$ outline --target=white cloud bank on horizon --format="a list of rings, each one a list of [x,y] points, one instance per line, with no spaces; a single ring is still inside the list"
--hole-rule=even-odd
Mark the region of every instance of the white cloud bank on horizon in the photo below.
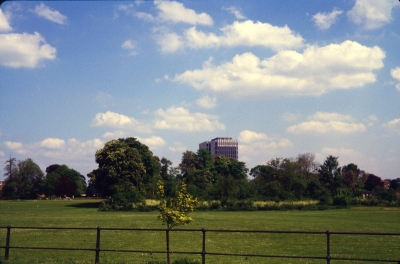
[[[299,95],[304,96],[317,96],[332,90],[356,88],[376,81],[376,76],[373,71],[382,68],[385,54],[378,46],[368,47],[352,41],[347,40],[339,44],[331,44],[321,47],[314,45],[309,46],[301,53],[290,50],[284,50],[269,58],[262,60],[250,52],[235,56],[230,62],[225,62],[218,65],[213,65],[212,58],[205,62],[202,69],[188,70],[175,76],[172,81],[188,84],[198,90],[217,93],[222,93],[226,96],[241,99],[247,97],[266,97]]]
[[[39,145],[42,147],[53,149],[58,149],[64,147],[65,143],[65,141],[61,139],[55,138],[46,138],[46,139],[40,142]]]
[[[38,4],[33,11],[36,14],[40,17],[41,17],[52,22],[63,25],[67,24],[67,16],[66,16],[62,14],[58,11],[57,10],[53,10],[44,4],[42,2],[39,6]]]
[[[167,130],[186,131],[208,131],[223,130],[225,129],[225,125],[219,122],[218,117],[215,115],[206,114],[198,112],[190,113],[188,109],[181,107],[171,107],[164,111],[165,110],[160,109],[156,111],[156,120],[153,126],[157,129]]]
[[[290,126],[285,130],[289,133],[296,134],[317,134],[338,133],[343,134],[364,132],[366,129],[365,125],[361,123],[356,123],[351,116],[337,113],[318,112],[309,118],[309,121],[306,121],[299,124]]]
[[[187,148],[183,143],[179,142],[175,142],[174,141],[173,146],[168,147],[169,151],[173,152],[182,153],[186,151],[187,149]]]
[[[238,139],[239,145],[239,159],[247,163],[251,161],[252,163],[257,164],[263,164],[269,159],[281,150],[291,148],[293,147],[293,143],[289,139],[285,138],[277,137],[270,137],[264,133],[260,133],[248,130],[244,130],[240,132]]]
[[[106,141],[96,138],[91,140],[83,141],[73,138],[66,140],[58,138],[47,138],[41,141],[27,144],[25,144],[18,142],[7,141],[0,143],[0,145],[12,151],[22,159],[30,158],[40,166],[43,171],[46,167],[52,164],[67,164],[70,168],[79,169],[81,173],[85,174],[96,168],[95,157],[96,151],[104,147]],[[147,145],[152,150],[156,150],[166,145],[165,139],[157,136],[152,136],[150,137],[143,138],[136,137],[140,142]]]
[[[371,30],[379,28],[392,21],[392,17],[391,14],[394,7],[400,7],[399,1],[385,0],[357,0],[354,6],[351,10],[347,12],[348,17],[355,23],[361,25],[366,29]]]
[[[147,145],[151,150],[158,149],[166,145],[166,141],[162,138],[158,136],[154,136],[154,135],[148,138],[136,137],[141,143]]]
[[[383,127],[385,127],[397,132],[400,136],[400,118],[396,119],[395,119],[388,122],[383,125]]]
[[[331,25],[335,23],[337,19],[337,17],[343,13],[343,11],[335,9],[330,13],[320,13],[320,12],[316,14],[312,17],[312,20],[318,28],[323,30],[327,29],[331,27]]]
[[[207,131],[224,130],[226,126],[218,120],[218,116],[214,115],[197,112],[192,113],[187,109],[183,107],[171,107],[166,110],[159,109],[154,112],[155,119],[151,122],[138,122],[135,118],[109,111],[102,113],[97,113],[92,122],[92,126],[97,127],[107,127],[117,129],[113,132],[107,132],[102,136],[105,138],[119,137],[128,135],[128,133],[133,131],[145,133],[151,133],[154,129],[165,130],[188,131]],[[210,107],[210,104],[214,104],[213,99],[204,99],[212,101],[210,102],[203,103],[202,107]]]
[[[117,129],[125,129],[130,131],[134,131],[146,133],[150,133],[152,131],[149,125],[138,121],[134,117],[129,117],[125,115],[109,111],[103,113],[97,113],[92,122],[92,126],[97,127],[109,127]],[[109,137],[108,135],[104,137]]]
[[[104,146],[105,142],[96,138],[92,140],[82,141],[75,138],[72,138],[66,141],[58,138],[47,138],[41,141],[28,144],[24,144],[20,142],[15,142],[7,141],[2,143],[2,145],[11,150],[21,158],[23,159],[30,158],[40,166],[43,171],[46,167],[52,164],[68,164],[69,167],[74,168],[79,168],[86,171],[80,171],[80,173],[87,173],[95,168],[95,152]]]

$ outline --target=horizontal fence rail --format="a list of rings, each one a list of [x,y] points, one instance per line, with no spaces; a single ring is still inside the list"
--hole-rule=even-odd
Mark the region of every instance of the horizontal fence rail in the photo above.
[[[100,252],[142,253],[157,254],[166,254],[168,262],[170,254],[186,254],[201,255],[203,264],[206,263],[206,255],[222,256],[245,257],[283,258],[284,259],[306,259],[325,260],[327,264],[334,260],[356,261],[369,262],[396,263],[400,264],[400,256],[396,259],[379,259],[357,258],[332,257],[330,241],[332,235],[383,236],[396,236],[400,237],[400,233],[359,232],[345,232],[319,231],[293,231],[271,230],[237,230],[215,229],[176,229],[154,228],[103,228],[99,226],[95,228],[63,227],[46,227],[24,226],[0,226],[0,229],[7,229],[6,242],[5,246],[0,247],[5,249],[4,259],[8,261],[10,254],[10,249],[26,249],[41,250],[90,251],[95,251],[95,263],[100,263]],[[302,235],[307,234],[322,235],[326,236],[326,256],[308,256],[286,255],[256,254],[248,254],[212,252],[206,251],[206,233],[258,233],[281,234],[293,234]],[[89,230],[96,231],[96,248],[91,248],[55,247],[45,247],[23,246],[11,245],[11,229],[58,230]],[[122,231],[165,232],[166,236],[166,250],[138,250],[112,249],[100,248],[100,240],[101,231]],[[169,246],[170,242],[169,237],[170,232],[202,232],[202,251],[171,251]]]

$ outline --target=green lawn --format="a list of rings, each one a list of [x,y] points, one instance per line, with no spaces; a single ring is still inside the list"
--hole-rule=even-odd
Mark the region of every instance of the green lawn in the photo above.
[[[69,201],[60,200],[44,201],[0,201],[0,226],[88,227],[94,230],[39,230],[11,229],[11,246],[95,248],[96,238],[96,227],[111,228],[164,228],[156,217],[157,212],[98,212],[97,207],[99,201],[89,199]],[[358,207],[357,208],[320,211],[262,211],[240,212],[195,212],[191,214],[195,221],[187,226],[177,228],[238,229],[308,231],[357,232],[391,232],[400,233],[400,208]],[[326,235],[293,234],[227,233],[207,232],[206,237],[206,252],[242,253],[253,254],[326,256]],[[400,259],[400,236],[359,236],[331,235],[331,253],[332,257],[357,258]],[[145,250],[165,251],[165,232],[121,231],[112,231],[102,230],[101,235],[101,249]],[[0,250],[0,260],[4,263],[93,263],[96,254],[92,251],[63,251],[10,249],[10,261],[4,261],[4,249]],[[151,261],[165,261],[165,254],[120,253],[100,252],[100,263],[145,263]],[[171,251],[193,251],[200,252],[202,247],[202,232],[170,232]],[[207,255],[207,263],[327,263],[323,260],[278,259],[274,258],[213,256]],[[200,255],[186,255],[171,254],[171,260],[187,257],[201,261]],[[0,245],[4,247],[6,239],[6,229],[0,229]],[[356,263],[353,261],[333,261],[330,263]]]

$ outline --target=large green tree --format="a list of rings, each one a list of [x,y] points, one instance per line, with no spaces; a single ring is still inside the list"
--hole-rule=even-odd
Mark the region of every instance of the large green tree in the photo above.
[[[46,168],[46,180],[45,189],[46,195],[50,197],[54,195],[62,197],[68,196],[69,197],[75,196],[79,196],[85,193],[87,185],[84,177],[80,173],[75,170],[70,168],[66,165],[53,164]]]
[[[254,177],[251,183],[251,185],[255,192],[258,199],[269,200],[301,199],[306,188],[306,176],[301,173],[297,164],[294,160],[286,158],[276,158],[267,162],[267,165],[261,165],[257,166],[250,171],[250,175]]]
[[[40,168],[33,160],[29,158],[22,161],[18,161],[15,166],[15,160],[10,158],[5,168],[7,176],[3,190],[3,195],[5,198],[16,199],[33,199],[37,197],[44,192],[44,173]],[[7,168],[9,169],[7,172]]]
[[[123,191],[129,197],[136,199],[147,192],[151,192],[156,193],[156,185],[151,188],[145,186],[154,183],[153,178],[158,176],[161,168],[159,158],[152,153],[147,146],[141,143],[136,138],[130,137],[128,138],[121,138],[117,140],[112,140],[107,142],[104,147],[96,152],[95,157],[98,168],[89,173],[90,183],[95,185],[96,189],[103,197],[107,196],[111,197],[116,196],[121,197]],[[140,194],[135,196],[133,193]]]
[[[203,149],[199,149],[196,153],[189,151],[183,153],[181,162],[179,165],[181,172],[181,180],[187,184],[188,191],[198,198],[205,199],[219,199],[223,198],[230,199],[241,199],[244,197],[248,197],[247,182],[247,174],[248,170],[244,162],[241,162],[231,158],[223,156],[212,156],[209,150]]]
[[[313,178],[313,176],[317,171],[319,165],[317,161],[315,159],[315,155],[316,154],[307,152],[308,153],[302,153],[298,155],[295,161],[295,162],[297,166],[297,170],[302,174],[309,180]]]
[[[338,194],[339,189],[341,188],[342,182],[341,169],[339,166],[338,157],[334,157],[330,154],[325,160],[318,170],[319,174],[320,174],[320,178],[321,185],[329,190],[332,196],[332,197]]]

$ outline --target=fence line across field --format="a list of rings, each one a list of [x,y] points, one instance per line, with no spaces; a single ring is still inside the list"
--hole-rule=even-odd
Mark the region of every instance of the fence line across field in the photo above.
[[[293,231],[271,230],[238,230],[216,229],[176,229],[154,228],[103,228],[99,226],[95,228],[65,227],[46,227],[24,226],[12,226],[0,226],[0,229],[7,229],[6,242],[5,246],[0,247],[5,249],[4,259],[8,261],[10,254],[10,249],[25,249],[42,250],[91,251],[95,251],[95,263],[100,263],[100,252],[142,253],[157,254],[166,254],[169,261],[169,254],[186,254],[201,255],[203,264],[206,264],[206,255],[223,256],[246,257],[280,258],[289,259],[313,259],[326,260],[326,263],[330,263],[333,260],[344,260],[372,262],[400,263],[400,258],[391,260],[383,259],[350,258],[336,257],[331,257],[331,250],[330,239],[331,235],[355,235],[378,236],[400,236],[400,233],[361,232],[345,232],[319,231]],[[282,234],[296,234],[300,235],[305,234],[326,235],[326,256],[307,256],[285,255],[255,254],[224,253],[220,252],[206,252],[206,233],[259,233]],[[18,246],[12,246],[10,243],[12,229],[28,229],[51,230],[96,230],[96,248],[74,248],[70,247],[66,248],[58,247],[40,247]],[[166,251],[154,250],[136,250],[114,249],[105,249],[100,247],[101,230],[108,231],[139,231],[148,232],[152,231],[159,232],[165,232],[166,236]],[[202,251],[171,251],[169,236],[170,232],[202,232]]]

